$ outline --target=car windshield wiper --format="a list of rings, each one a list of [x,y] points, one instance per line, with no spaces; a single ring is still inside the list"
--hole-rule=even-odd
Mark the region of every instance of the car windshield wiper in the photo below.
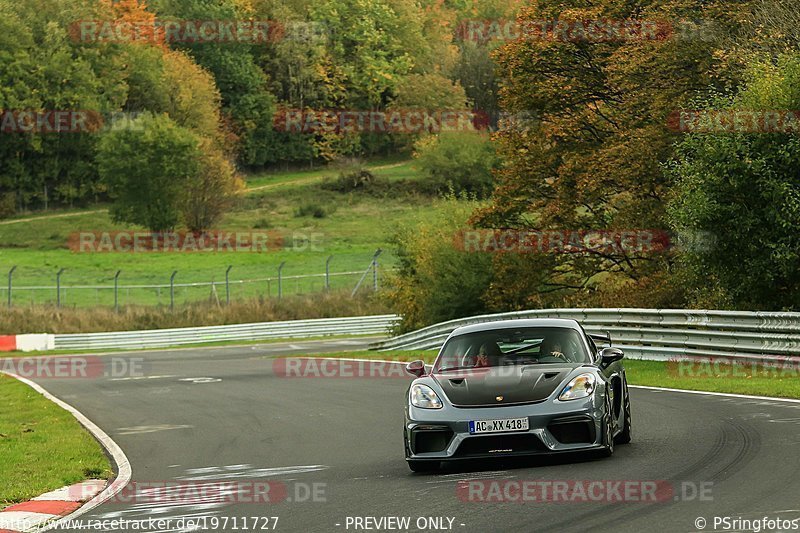
[[[436,371],[437,373],[442,372],[446,372],[455,370],[470,369],[489,368],[493,368],[491,367],[479,367],[473,366],[469,365],[471,366],[459,366],[453,367],[441,368]]]

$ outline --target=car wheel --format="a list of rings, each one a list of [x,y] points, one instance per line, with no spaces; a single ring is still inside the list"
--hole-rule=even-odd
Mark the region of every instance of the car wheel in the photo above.
[[[611,402],[611,398],[607,391],[605,398],[605,412],[603,418],[603,444],[604,446],[601,451],[601,457],[609,457],[613,455],[614,451],[613,422],[613,406]]]
[[[435,471],[439,469],[440,463],[436,461],[419,461],[409,460],[407,462],[410,469],[414,472],[422,473],[423,472],[430,472]]]
[[[631,413],[630,400],[626,378],[623,384],[623,391],[624,397],[623,401],[624,408],[623,427],[621,433],[615,438],[616,444],[626,444],[631,442]]]

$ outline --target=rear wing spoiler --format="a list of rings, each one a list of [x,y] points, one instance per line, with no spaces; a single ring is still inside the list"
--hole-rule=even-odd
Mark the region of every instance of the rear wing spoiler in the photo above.
[[[589,336],[593,341],[607,344],[610,346],[612,345],[612,341],[609,331],[604,334],[589,334]]]

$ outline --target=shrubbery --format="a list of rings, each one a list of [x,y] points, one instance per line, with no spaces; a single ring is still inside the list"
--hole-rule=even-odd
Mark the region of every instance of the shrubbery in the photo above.
[[[481,313],[488,309],[483,297],[492,280],[492,261],[488,254],[463,251],[454,246],[457,236],[476,206],[475,202],[459,200],[450,197],[439,201],[424,217],[420,217],[415,223],[400,228],[394,238],[400,265],[388,294],[397,312],[403,316],[401,330],[409,330],[433,323]]]
[[[499,159],[488,135],[475,132],[448,132],[422,138],[415,143],[415,157],[425,177],[425,187],[441,193],[451,190],[457,194],[466,193],[473,194],[480,198],[488,197],[492,190],[493,183],[492,172],[499,164]]]

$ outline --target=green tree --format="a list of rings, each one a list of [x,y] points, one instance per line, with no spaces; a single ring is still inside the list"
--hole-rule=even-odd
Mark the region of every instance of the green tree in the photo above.
[[[798,127],[788,133],[692,133],[678,144],[676,157],[668,168],[676,183],[674,195],[669,205],[672,224],[676,231],[690,235],[711,235],[688,250],[682,262],[688,273],[697,304],[746,309],[798,309],[800,300],[800,165],[800,124],[793,120]],[[800,109],[800,55],[782,57],[776,64],[765,62],[753,66],[744,89],[733,98],[716,97],[709,106],[710,110],[767,111]]]
[[[155,232],[171,231],[180,221],[182,200],[186,197],[193,178],[201,172],[200,155],[200,138],[188,129],[180,127],[166,115],[140,117],[134,121],[129,129],[111,131],[103,136],[98,147],[97,159],[101,176],[108,185],[110,194],[114,200],[110,213],[115,221],[141,225]]]
[[[275,110],[275,99],[269,90],[269,78],[255,60],[255,48],[268,46],[264,43],[203,42],[199,43],[169,43],[172,47],[186,51],[197,63],[212,74],[220,94],[223,117],[231,121],[231,128],[238,138],[237,154],[239,162],[245,166],[260,167],[272,161],[274,134],[272,127],[272,117]],[[184,20],[239,20],[251,17],[250,6],[231,0],[216,2],[197,2],[193,0],[153,0],[152,7],[160,18],[176,18]]]

